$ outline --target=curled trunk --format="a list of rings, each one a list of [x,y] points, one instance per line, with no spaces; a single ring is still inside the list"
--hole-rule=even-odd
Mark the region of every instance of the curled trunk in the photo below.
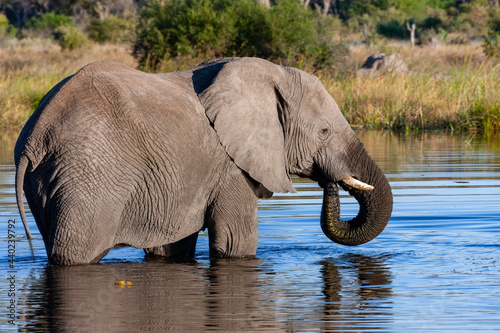
[[[363,171],[356,178],[373,186],[374,190],[364,190],[356,189],[342,181],[338,183],[353,196],[355,197],[359,204],[360,209],[356,217],[349,221],[343,221],[340,217],[340,205],[337,184],[332,182],[328,183],[324,186],[324,194],[322,211],[321,216],[321,227],[326,236],[333,241],[340,244],[353,246],[363,244],[373,239],[383,231],[389,220],[392,212],[393,199],[391,189],[388,181],[382,172],[369,157],[365,162]]]

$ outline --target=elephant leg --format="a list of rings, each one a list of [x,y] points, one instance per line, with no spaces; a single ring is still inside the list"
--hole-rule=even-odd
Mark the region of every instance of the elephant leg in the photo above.
[[[232,177],[228,181],[218,194],[209,212],[207,224],[209,237],[210,257],[242,257],[255,256],[258,240],[257,198],[244,175],[239,171]]]
[[[106,249],[96,257],[92,260],[89,262],[93,264],[95,263],[99,263],[101,259],[105,257],[109,252],[112,249],[110,248],[108,249]]]
[[[113,211],[107,211],[106,208],[112,205],[97,206],[85,201],[73,199],[69,196],[64,198],[67,201],[52,200],[50,208],[50,227],[46,247],[48,258],[51,264],[58,265],[76,265],[94,263],[99,262],[109,251],[114,245],[114,239],[116,232],[116,227],[119,223],[117,214]]]
[[[174,258],[190,258],[194,257],[198,235],[198,232],[196,232],[174,243],[164,245],[152,248],[148,248],[144,249],[146,256],[154,257],[155,256],[160,256]]]

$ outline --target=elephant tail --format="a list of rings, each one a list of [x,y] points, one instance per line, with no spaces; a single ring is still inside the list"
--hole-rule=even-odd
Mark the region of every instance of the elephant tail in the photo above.
[[[18,162],[16,170],[16,180],[15,178],[16,196],[18,209],[20,213],[23,224],[25,229],[26,235],[30,243],[30,248],[32,248],[31,241],[32,237],[27,223],[24,205],[23,200],[23,187],[25,174],[29,163],[29,159],[26,155],[22,155]]]

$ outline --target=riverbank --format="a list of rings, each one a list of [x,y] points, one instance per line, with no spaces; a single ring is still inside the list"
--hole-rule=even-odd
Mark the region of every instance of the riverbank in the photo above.
[[[335,71],[315,73],[335,99],[351,124],[360,127],[406,131],[419,131],[423,129],[443,129],[491,132],[500,131],[500,60],[484,57],[480,42],[473,42],[465,45],[443,45],[411,48],[409,44],[389,43],[376,47],[350,46],[350,54]],[[42,98],[54,85],[89,62],[103,60],[120,62],[132,67],[137,67],[137,62],[130,54],[129,46],[109,44],[92,44],[83,50],[61,51],[60,46],[49,40],[21,40],[2,45],[0,49],[0,128],[21,128]],[[369,55],[377,52],[400,53],[411,73],[402,75],[359,76],[355,73]],[[189,67],[201,59],[184,59],[182,63],[166,64],[165,68]],[[313,69],[303,68],[309,72]]]
[[[480,41],[464,45],[443,45],[411,48],[409,44],[396,44],[386,47],[385,53],[399,53],[408,66],[410,73],[405,75],[384,75],[372,77],[368,76],[348,75],[341,77],[325,76],[318,74],[329,92],[334,96],[344,114],[351,124],[357,124],[371,128],[386,128],[407,131],[418,131],[424,129],[442,129],[493,132],[498,132],[500,128],[500,59],[490,59],[483,55]],[[354,70],[360,67],[366,58],[381,49],[362,47],[351,48],[350,67]]]

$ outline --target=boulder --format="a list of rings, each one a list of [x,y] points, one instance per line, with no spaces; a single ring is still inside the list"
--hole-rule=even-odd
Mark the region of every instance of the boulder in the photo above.
[[[394,53],[389,55],[382,53],[376,53],[367,58],[367,59],[363,65],[358,71],[358,74],[363,75],[377,75],[389,72],[395,74],[405,74],[409,72],[408,68],[405,62],[403,61],[398,53]]]

